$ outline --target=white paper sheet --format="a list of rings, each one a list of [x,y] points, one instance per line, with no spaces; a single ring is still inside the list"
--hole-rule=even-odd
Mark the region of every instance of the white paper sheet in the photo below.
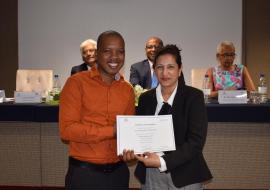
[[[173,128],[172,115],[167,115],[145,116],[123,116],[119,115],[117,118],[117,151],[118,155],[122,154],[124,149],[133,150],[136,154],[140,154],[146,152],[157,152],[170,151],[175,150],[175,143],[174,132]]]

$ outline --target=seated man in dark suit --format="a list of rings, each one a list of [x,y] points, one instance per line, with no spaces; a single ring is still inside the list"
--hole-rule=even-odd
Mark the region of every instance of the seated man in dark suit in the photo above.
[[[93,66],[96,64],[96,52],[97,46],[96,41],[95,41],[91,39],[86,39],[88,40],[83,41],[80,46],[80,50],[84,63],[81,64],[76,66],[72,67],[71,71],[71,75],[75,74],[75,73],[88,70]]]
[[[158,50],[163,47],[163,43],[161,39],[157,37],[152,37],[150,38],[149,38],[146,44],[145,48],[147,59],[144,60],[135,64],[131,65],[130,72],[130,78],[129,80],[132,85],[140,85],[142,88],[147,89],[155,88],[156,87],[158,83],[156,78],[153,74],[153,70],[152,66],[154,61],[155,56]]]

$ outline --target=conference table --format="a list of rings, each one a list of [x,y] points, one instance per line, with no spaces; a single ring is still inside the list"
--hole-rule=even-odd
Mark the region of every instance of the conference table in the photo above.
[[[211,122],[257,122],[261,123],[266,122],[270,122],[270,101],[264,104],[219,104],[214,100],[210,103],[206,104],[208,116],[208,121]],[[58,118],[59,106],[57,105],[52,105],[44,103],[34,104],[16,104],[12,102],[6,103],[0,103],[0,121],[18,121],[41,122],[58,122]]]
[[[209,189],[270,189],[270,102],[263,104],[219,104],[215,101],[206,105],[208,117],[208,134],[206,143],[204,149],[204,155],[214,177],[213,180],[207,183],[204,188]],[[58,118],[59,106],[44,103],[36,104],[17,104],[12,102],[0,103],[0,166],[1,170],[0,175],[0,186],[20,186],[43,187],[63,187],[68,164],[68,151],[67,144],[59,139],[58,122]],[[135,188],[140,187],[138,182],[133,175],[135,164],[128,164],[131,172],[130,187]]]

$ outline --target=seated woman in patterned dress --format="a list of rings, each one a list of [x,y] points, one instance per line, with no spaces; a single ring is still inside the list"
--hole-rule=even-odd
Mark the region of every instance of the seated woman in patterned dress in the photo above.
[[[235,48],[233,43],[228,41],[222,41],[217,47],[217,51],[216,56],[219,63],[219,65],[212,67],[208,69],[206,74],[209,76],[209,87],[211,91],[210,97],[217,97],[218,93],[218,90],[237,90],[244,89],[248,91],[251,91],[255,90],[255,87],[247,68],[243,65],[241,64],[234,64],[234,60],[236,55],[235,52]]]

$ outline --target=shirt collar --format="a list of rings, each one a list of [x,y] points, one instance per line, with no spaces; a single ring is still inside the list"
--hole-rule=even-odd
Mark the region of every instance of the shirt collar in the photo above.
[[[163,104],[164,100],[161,93],[161,88],[160,84],[159,84],[156,89],[156,93],[157,103],[159,105],[156,105],[161,107]],[[174,98],[176,94],[178,86],[178,82],[177,85],[174,90],[173,92],[169,98],[167,102],[169,104],[172,106]]]
[[[100,73],[97,68],[97,65],[93,65],[95,66],[92,66],[90,72],[89,71],[90,75],[90,78],[99,78],[101,81],[101,77]],[[117,73],[115,76],[115,80],[117,81],[124,80],[123,74],[122,76],[120,73]]]
[[[90,70],[91,70],[92,66],[88,65],[90,64],[85,64],[87,65],[87,69]]]
[[[153,62],[148,59],[149,67],[150,65],[151,74],[153,74]]]
[[[148,59],[149,64],[151,69],[152,69],[153,63],[153,62]]]

